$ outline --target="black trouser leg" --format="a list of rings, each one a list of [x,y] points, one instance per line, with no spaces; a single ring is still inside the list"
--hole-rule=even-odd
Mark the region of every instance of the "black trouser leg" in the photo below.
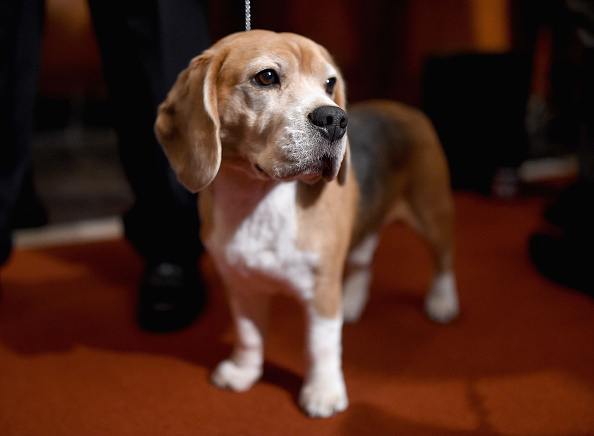
[[[43,0],[2,0],[0,4],[0,212],[0,265],[7,260],[11,249],[11,219],[14,206],[26,171],[30,164],[30,146],[33,118],[33,107],[39,68],[40,43],[43,18]]]
[[[124,218],[126,236],[139,253],[152,263],[164,260],[183,262],[194,261],[202,250],[199,240],[196,198],[185,190],[177,181],[153,133],[156,109],[174,82],[177,75],[188,63],[190,59],[206,48],[208,43],[203,6],[198,0],[90,0],[91,11],[103,62],[104,73],[111,96],[121,159],[125,173],[135,196],[134,205]]]

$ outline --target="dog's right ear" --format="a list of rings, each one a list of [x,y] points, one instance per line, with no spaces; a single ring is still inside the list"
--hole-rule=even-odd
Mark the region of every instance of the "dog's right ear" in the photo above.
[[[221,62],[211,51],[207,51],[192,60],[187,68],[179,74],[176,82],[159,108],[155,125],[155,133],[179,181],[191,192],[198,192],[210,184],[218,172],[221,161],[221,143],[219,135],[220,125],[217,104],[216,80]]]

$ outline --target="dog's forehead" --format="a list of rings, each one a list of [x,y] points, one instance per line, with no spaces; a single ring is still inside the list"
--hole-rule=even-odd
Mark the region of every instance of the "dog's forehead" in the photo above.
[[[277,65],[282,68],[294,67],[299,69],[302,73],[316,75],[328,74],[333,68],[331,59],[326,50],[311,40],[296,34],[254,30],[235,34],[220,41],[221,42],[213,47],[226,51],[226,58],[222,68],[233,75],[241,74],[250,68],[269,68]]]

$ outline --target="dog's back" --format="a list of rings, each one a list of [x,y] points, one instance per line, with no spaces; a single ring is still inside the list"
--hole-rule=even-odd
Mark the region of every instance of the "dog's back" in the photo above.
[[[403,219],[417,227],[419,223],[411,223],[411,219],[415,220],[414,211],[422,196],[436,197],[426,200],[445,208],[451,208],[451,199],[449,191],[449,177],[444,155],[436,134],[430,122],[422,112],[406,105],[386,100],[374,100],[355,104],[349,108],[349,124],[348,133],[352,163],[360,190],[357,224],[354,229],[353,244],[357,244],[371,229],[376,230],[383,224],[396,219]]]

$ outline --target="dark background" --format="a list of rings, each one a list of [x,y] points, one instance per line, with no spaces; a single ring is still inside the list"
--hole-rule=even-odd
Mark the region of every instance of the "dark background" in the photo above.
[[[301,33],[327,47],[339,64],[347,81],[349,102],[373,98],[389,98],[420,107],[431,117],[444,144],[451,168],[454,187],[491,194],[502,173],[511,188],[495,191],[516,195],[516,169],[528,158],[560,156],[572,153],[576,142],[575,108],[579,92],[579,52],[569,17],[561,0],[369,0],[364,2],[351,0],[288,0],[283,2],[257,0],[252,2],[252,27]],[[131,199],[117,160],[116,139],[111,129],[110,112],[97,49],[85,0],[47,0],[41,71],[36,113],[36,133],[33,149],[35,183],[51,222],[117,215],[128,206]],[[227,34],[244,29],[243,1],[211,1],[208,13],[212,42]],[[28,217],[26,225],[45,221],[31,219],[33,206],[26,199],[20,203],[17,217]]]

